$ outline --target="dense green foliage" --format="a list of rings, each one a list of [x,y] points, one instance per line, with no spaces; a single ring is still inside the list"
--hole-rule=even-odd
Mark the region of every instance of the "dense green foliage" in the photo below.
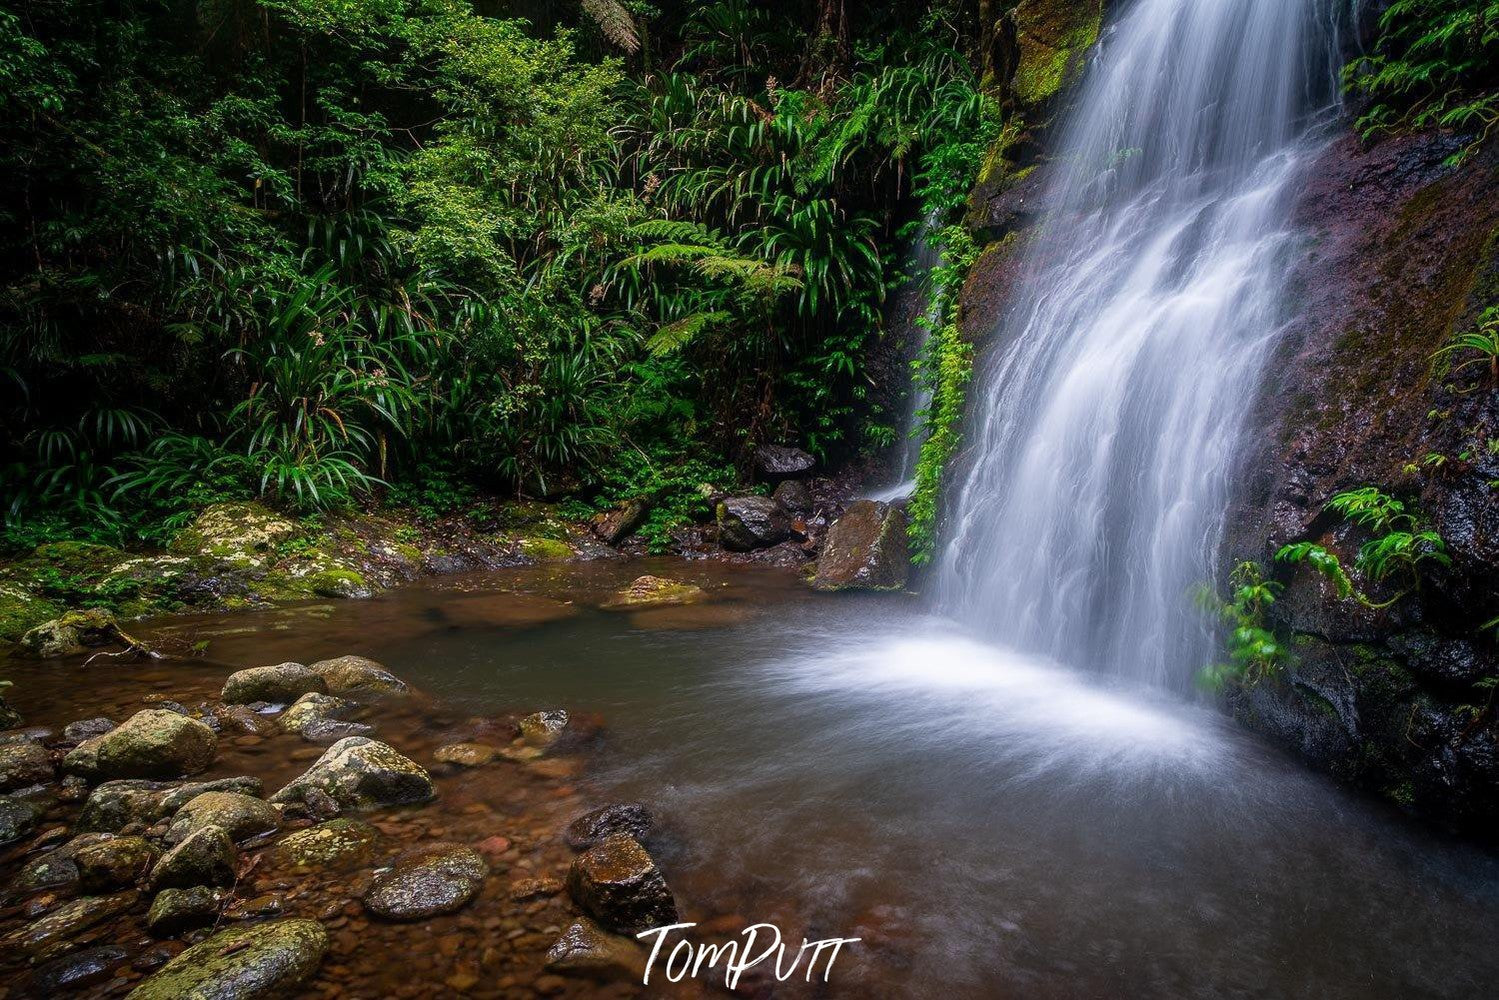
[[[1208,691],[1220,692],[1231,683],[1243,686],[1251,686],[1279,674],[1289,659],[1289,653],[1268,625],[1268,613],[1282,588],[1280,584],[1265,578],[1263,569],[1257,562],[1245,561],[1236,566],[1230,575],[1228,599],[1219,599],[1210,586],[1201,587],[1197,595],[1199,606],[1223,622],[1227,630],[1225,641],[1227,661],[1202,668],[1198,675],[1198,685]]]
[[[879,327],[901,219],[929,205],[952,209],[966,191],[997,112],[977,91],[945,6],[872,5],[849,37],[818,35],[818,10],[792,3],[581,4],[562,11],[456,0],[128,0],[108,6],[60,0],[0,8],[0,158],[10,182],[0,197],[0,376],[6,384],[0,458],[13,544],[36,540],[60,523],[104,537],[157,536],[187,509],[218,498],[261,496],[287,507],[317,510],[380,496],[439,468],[469,484],[530,495],[575,494],[595,503],[646,493],[658,501],[653,538],[729,483],[754,444],[785,440],[838,460],[889,439],[869,399],[864,364]]]
[[[1357,123],[1365,137],[1407,128],[1445,127],[1462,131],[1472,139],[1452,160],[1460,162],[1491,136],[1499,119],[1499,0],[1394,0],[1379,17],[1378,36],[1371,53],[1345,67],[1345,84],[1371,101]]]

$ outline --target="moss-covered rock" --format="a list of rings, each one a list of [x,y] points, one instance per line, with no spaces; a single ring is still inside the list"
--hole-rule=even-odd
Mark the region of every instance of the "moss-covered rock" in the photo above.
[[[174,778],[201,772],[213,762],[217,749],[217,739],[213,731],[201,721],[164,709],[145,709],[105,735],[87,740],[64,756],[63,771],[92,780],[123,778]]]
[[[224,791],[210,791],[197,796],[180,808],[174,816],[166,837],[167,843],[176,843],[184,840],[190,835],[208,826],[216,826],[226,831],[235,842],[243,843],[275,831],[280,827],[280,813],[269,803],[262,799],[236,792]]]
[[[869,500],[861,500],[854,503],[830,528],[823,544],[812,586],[821,591],[861,590],[898,591],[905,587],[910,567],[905,513],[900,507]]]
[[[388,745],[365,737],[353,736],[341,740],[328,749],[306,772],[276,792],[271,798],[272,802],[285,803],[304,801],[309,791],[315,790],[329,796],[343,808],[366,808],[426,802],[435,796],[435,788],[426,770]]]
[[[204,510],[192,524],[179,533],[169,547],[177,554],[207,556],[240,568],[258,568],[274,560],[278,547],[302,534],[301,528],[294,522],[255,502],[233,502],[213,505]]]
[[[111,546],[77,541],[56,541],[38,546],[32,553],[32,561],[49,565],[66,574],[89,577],[103,576],[126,557],[122,551]]]
[[[646,575],[637,578],[626,588],[618,592],[600,606],[607,610],[638,610],[646,608],[692,603],[703,599],[706,595],[702,588],[696,585],[657,576]]]
[[[329,943],[325,930],[314,920],[290,919],[229,928],[184,951],[128,995],[129,1000],[260,1000],[293,995],[315,972]]]
[[[351,569],[336,567],[315,572],[306,578],[307,584],[316,596],[347,598],[365,598],[372,595],[373,591],[362,574]]]
[[[373,826],[358,820],[342,818],[332,820],[304,830],[296,831],[277,844],[272,853],[275,863],[302,870],[335,871],[361,866],[369,860],[379,839],[379,833]]]
[[[153,867],[158,855],[157,849],[142,837],[136,836],[104,837],[96,842],[79,848],[72,857],[78,871],[80,889],[86,893],[108,892],[132,886]]]
[[[376,876],[363,900],[366,909],[384,919],[396,921],[415,921],[455,912],[465,906],[477,895],[489,873],[488,865],[476,851],[462,844],[436,843],[411,849],[396,858],[389,868]]]
[[[406,684],[376,661],[357,655],[347,655],[313,663],[310,668],[324,679],[328,693],[356,698],[367,698],[406,694],[410,690]]]
[[[157,894],[150,907],[146,918],[147,928],[156,937],[169,937],[187,930],[214,924],[224,894],[208,886],[196,886],[186,888],[167,888]]]
[[[1011,93],[1023,104],[1033,106],[1048,102],[1080,74],[1087,52],[1097,41],[1102,23],[1104,0],[1022,0],[1011,15],[1014,24],[1017,53],[1014,76],[1010,85]]]
[[[236,877],[237,853],[228,832],[217,826],[207,826],[192,833],[160,858],[150,872],[150,887],[154,892],[167,888],[186,888],[199,885],[226,886],[233,884]]]
[[[30,629],[21,638],[20,645],[31,654],[42,657],[55,657],[73,655],[93,647],[125,642],[113,614],[105,610],[91,608],[64,612],[61,616]]]
[[[520,552],[528,558],[539,562],[560,561],[573,558],[577,553],[568,543],[558,540],[540,537],[521,538],[518,544]]]

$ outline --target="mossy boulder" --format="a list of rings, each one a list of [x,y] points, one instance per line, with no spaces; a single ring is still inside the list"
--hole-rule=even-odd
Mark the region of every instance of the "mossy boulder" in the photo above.
[[[258,797],[263,789],[263,782],[258,777],[240,776],[201,782],[178,783],[131,779],[107,781],[97,786],[90,794],[77,821],[78,829],[97,832],[117,831],[133,822],[149,824],[173,815],[191,800],[207,792],[216,791],[236,792]]]
[[[327,694],[312,692],[302,696],[285,711],[278,721],[282,730],[302,736],[312,742],[323,742],[328,733],[339,733],[340,737],[350,735],[363,735],[370,731],[370,727],[343,721],[346,716],[359,707],[355,702]]]
[[[207,826],[192,833],[160,858],[150,871],[150,887],[154,892],[166,888],[184,888],[201,885],[216,886],[228,886],[235,882],[238,856],[228,832],[217,826]]]
[[[32,830],[35,826],[41,811],[27,800],[7,795],[0,795],[0,846],[20,839]]]
[[[60,541],[42,544],[32,552],[31,561],[48,565],[68,575],[86,577],[95,577],[104,575],[126,558],[122,551],[111,546],[77,541]]]
[[[29,652],[40,657],[58,657],[78,654],[89,648],[124,642],[113,614],[103,609],[92,608],[69,611],[25,632],[21,638],[20,645]]]
[[[212,729],[200,721],[166,709],[145,709],[105,735],[86,740],[64,757],[63,771],[91,780],[126,778],[175,778],[200,772],[211,766],[217,751],[217,739]]]
[[[210,791],[197,796],[180,808],[174,816],[166,836],[167,843],[178,843],[204,827],[216,826],[226,831],[235,842],[240,843],[250,841],[277,830],[280,825],[280,814],[268,801],[233,791]]]
[[[228,704],[248,704],[253,702],[292,703],[305,694],[311,692],[323,693],[327,691],[327,684],[321,674],[305,665],[293,661],[279,664],[254,667],[236,671],[227,678],[221,693],[221,699]]]
[[[628,587],[618,592],[600,607],[609,610],[638,610],[647,608],[692,603],[703,599],[706,595],[702,588],[697,585],[651,575],[645,575],[635,579]]]
[[[73,855],[72,859],[78,871],[80,889],[86,893],[106,892],[132,886],[150,870],[158,858],[158,850],[142,837],[136,836],[106,837],[78,849]]]
[[[147,928],[152,935],[159,937],[168,937],[196,928],[214,924],[224,895],[219,891],[207,886],[194,886],[186,888],[167,888],[158,893],[150,907],[146,918]]]
[[[528,558],[540,562],[562,561],[573,558],[576,554],[575,550],[567,543],[559,540],[541,537],[519,539],[518,547],[521,553]]]
[[[51,755],[41,743],[30,739],[22,739],[0,745],[0,793],[52,781],[54,774]]]
[[[312,573],[305,578],[306,584],[316,596],[339,598],[366,598],[372,596],[374,592],[362,574],[352,569],[341,567],[333,567]]]
[[[176,554],[207,556],[238,568],[260,568],[276,559],[278,547],[302,534],[301,528],[294,522],[273,512],[257,502],[233,502],[212,505],[203,511],[192,524],[179,533],[169,547]]]
[[[313,663],[310,668],[324,679],[328,693],[356,698],[367,698],[406,694],[410,690],[406,684],[376,661],[358,655],[347,655]]]
[[[228,928],[184,951],[127,995],[130,1000],[262,1000],[291,996],[316,972],[328,945],[327,934],[319,923],[310,919],[289,919]]]
[[[775,545],[787,539],[790,533],[790,518],[788,512],[771,498],[753,495],[726,498],[716,506],[716,519],[721,545],[733,551],[746,552]]]
[[[60,617],[64,611],[62,607],[32,593],[26,588],[16,583],[0,583],[0,640],[15,642],[38,626]]]
[[[271,798],[271,802],[288,803],[305,801],[308,792],[314,790],[330,797],[342,808],[367,808],[418,803],[430,800],[435,794],[433,783],[426,770],[388,745],[366,737],[353,736],[342,739],[331,747],[303,774],[276,792]]]

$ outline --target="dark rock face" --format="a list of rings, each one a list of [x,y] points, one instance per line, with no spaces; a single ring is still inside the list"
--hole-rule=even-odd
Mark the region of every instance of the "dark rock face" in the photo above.
[[[0,846],[19,839],[33,829],[40,811],[29,802],[13,796],[0,796]]]
[[[650,812],[641,803],[629,802],[611,804],[593,810],[572,821],[565,831],[565,838],[568,845],[576,850],[587,850],[613,834],[625,834],[639,841],[645,840],[654,827],[654,820]]]
[[[764,445],[756,449],[754,457],[754,466],[758,477],[764,482],[777,482],[806,475],[815,467],[815,460],[811,454],[797,448],[778,445]]]
[[[617,833],[609,836],[574,860],[569,873],[568,888],[574,900],[587,913],[606,927],[625,933],[634,934],[677,921],[677,909],[666,882],[650,856],[638,842],[626,834]]]
[[[814,502],[810,489],[803,480],[788,480],[779,484],[773,493],[772,499],[790,513],[805,516],[813,512]]]
[[[860,500],[851,505],[845,514],[833,524],[827,533],[812,584],[814,588],[823,591],[856,590],[899,590],[905,587],[910,570],[905,513],[900,507],[869,500]]]
[[[546,968],[554,972],[603,979],[638,979],[643,973],[646,962],[646,952],[635,940],[608,932],[587,918],[581,918],[568,927],[546,953]]]
[[[477,895],[489,873],[488,865],[478,853],[464,845],[439,843],[411,850],[398,857],[389,870],[376,876],[364,898],[364,906],[377,916],[394,921],[414,921],[455,912],[465,906]]]
[[[31,981],[32,991],[38,996],[50,996],[97,984],[111,977],[115,969],[127,960],[128,954],[124,949],[112,944],[82,950],[46,963],[34,970]]]
[[[1377,613],[1335,595],[1306,569],[1274,568],[1287,591],[1275,606],[1275,625],[1295,636],[1295,660],[1283,682],[1236,695],[1232,708],[1241,720],[1345,780],[1374,789],[1408,809],[1492,838],[1499,815],[1499,725],[1488,685],[1499,673],[1493,630],[1481,626],[1499,614],[1499,512],[1490,483],[1499,479],[1499,457],[1488,451],[1487,438],[1499,438],[1499,398],[1484,366],[1445,371],[1432,357],[1455,334],[1475,328],[1479,312],[1499,300],[1499,153],[1492,145],[1458,170],[1441,163],[1464,140],[1433,135],[1386,139],[1365,151],[1351,135],[1328,146],[1307,175],[1296,218],[1311,237],[1291,290],[1293,324],[1269,363],[1236,506],[1229,516],[1228,560],[1254,559],[1268,566],[1280,545],[1306,539],[1326,544],[1351,566],[1366,535],[1324,512],[1335,493],[1367,484],[1402,499],[1441,533],[1454,565],[1424,574],[1421,587]],[[1446,456],[1439,466],[1420,464],[1430,453]]]
[[[730,550],[746,552],[775,545],[787,539],[790,533],[790,520],[785,510],[772,499],[759,496],[742,496],[725,499],[717,505],[717,518],[721,544]]]

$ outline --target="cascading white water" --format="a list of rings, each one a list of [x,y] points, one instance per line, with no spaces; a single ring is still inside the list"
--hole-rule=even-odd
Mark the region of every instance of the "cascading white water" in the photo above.
[[[944,609],[967,618],[996,640],[1067,663],[1158,685],[1179,684],[1211,654],[1209,637],[1187,594],[1195,582],[1211,579],[1236,446],[1268,349],[1285,321],[1281,291],[1295,237],[1288,210],[1320,112],[1336,101],[1336,41],[1330,0],[1137,0],[1106,35],[1055,157],[1046,220],[1031,244],[1015,304],[998,333],[1004,346],[993,367],[978,376],[972,468],[958,493],[938,587]]]

